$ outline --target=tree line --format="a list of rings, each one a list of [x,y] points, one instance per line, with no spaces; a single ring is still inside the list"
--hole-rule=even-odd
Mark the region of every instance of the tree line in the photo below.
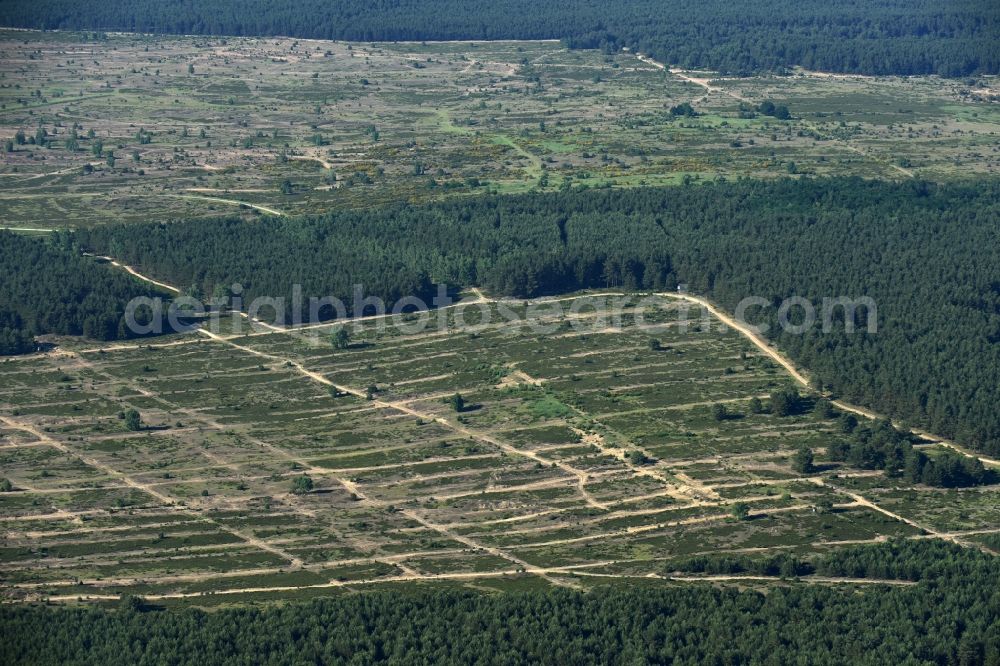
[[[266,219],[250,224],[234,219],[100,227],[75,233],[79,245],[122,258],[197,295],[226,294],[235,282],[242,286],[244,303],[257,296],[284,296],[291,302],[291,284],[299,283],[304,296],[337,296],[351,306],[354,284],[364,283],[365,293],[390,301],[414,294],[430,301],[434,283],[482,287],[496,294],[530,297],[589,288],[674,291],[680,283],[732,310],[748,295],[764,299],[745,314],[814,376],[817,387],[989,452],[1000,454],[1000,293],[1000,226],[1000,183],[992,179],[961,184],[899,183],[836,178],[722,182],[667,188],[580,191],[472,198],[420,206],[402,205],[294,219]],[[820,313],[824,298],[869,297],[875,301],[875,330],[866,329],[868,309],[832,308],[827,332],[819,322],[800,333],[781,328],[779,305],[792,295],[805,298]]]
[[[962,76],[1000,71],[1000,54],[995,47],[1000,11],[995,3],[960,0],[956,2],[874,0],[834,4],[820,0],[803,0],[793,3],[768,0],[682,2],[678,0],[578,0],[556,3],[539,3],[528,0],[338,0],[247,0],[236,5],[226,0],[135,0],[113,3],[82,3],[71,0],[8,0],[0,5],[0,24],[23,28],[246,36],[285,36],[360,41],[534,39],[561,39],[571,47],[616,50],[628,46],[673,64],[743,74],[798,66],[825,71],[877,74]]]
[[[995,558],[932,539],[849,548],[816,558],[809,566],[822,574],[920,581],[911,586],[872,586],[859,593],[854,587],[799,584],[771,586],[765,591],[698,584],[664,587],[608,584],[587,592],[536,588],[529,591],[493,594],[446,588],[369,592],[261,607],[226,607],[210,612],[189,608],[162,611],[134,596],[124,599],[119,608],[23,606],[0,606],[0,660],[9,664],[251,664],[638,664],[780,664],[784,663],[851,664],[919,663],[979,666],[1000,664],[1000,598],[996,586],[1000,568]]]
[[[664,568],[664,573],[745,574],[790,577],[816,574],[829,577],[938,582],[961,579],[971,580],[987,578],[997,565],[995,559],[977,550],[968,549],[943,540],[920,540],[892,539],[878,545],[835,549],[828,552],[799,555],[790,553],[762,555],[730,554],[700,555],[669,561]]]

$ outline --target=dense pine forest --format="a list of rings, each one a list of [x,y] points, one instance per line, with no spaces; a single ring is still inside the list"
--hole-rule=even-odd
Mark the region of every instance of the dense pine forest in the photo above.
[[[338,0],[253,0],[237,3],[220,0],[130,0],[112,3],[82,3],[71,0],[8,0],[0,4],[0,25],[41,29],[108,30],[181,34],[286,36],[363,41],[427,40],[562,39],[572,47],[616,49],[629,46],[676,65],[740,73],[775,70],[797,65],[817,70],[871,74],[936,74],[952,76],[1000,72],[1000,54],[995,45],[1000,29],[1000,6],[979,0],[960,0],[944,3],[927,0],[851,0],[847,2],[751,0],[737,3],[716,0],[688,4],[677,0],[574,0],[570,2],[540,3],[523,0],[478,1],[460,0]]]
[[[949,185],[875,182],[847,179],[712,183],[684,187],[596,191],[479,198],[420,207],[402,206],[298,219],[192,221],[145,226],[111,226],[78,232],[76,240],[84,246],[120,257],[199,295],[223,293],[233,282],[243,284],[245,302],[259,295],[291,297],[291,284],[300,283],[306,296],[338,296],[350,305],[353,285],[363,283],[366,293],[390,300],[412,294],[428,297],[434,282],[457,286],[477,285],[501,295],[536,296],[585,288],[674,289],[682,282],[732,311],[745,296],[760,296],[776,306],[747,310],[748,320],[771,325],[768,334],[835,394],[1000,454],[1000,397],[996,380],[1000,373],[1000,212],[1000,183],[991,181]],[[877,331],[847,331],[841,320],[826,334],[818,324],[803,333],[782,332],[776,305],[789,296],[803,296],[821,308],[823,297],[872,297],[877,305]],[[855,316],[859,326],[865,322],[863,308]]]
[[[915,585],[855,589],[798,584],[771,587],[766,593],[692,585],[659,588],[610,586],[587,592],[552,590],[494,595],[446,590],[399,593],[366,593],[266,608],[231,608],[209,613],[197,610],[157,611],[138,599],[127,599],[116,611],[93,608],[7,607],[0,609],[0,660],[7,664],[306,664],[437,663],[446,664],[631,664],[642,663],[771,664],[794,663],[837,664],[948,664],[974,666],[1000,664],[1000,593],[995,584],[1000,572],[995,558],[940,542],[912,542],[861,547],[817,558],[809,567],[825,574],[921,581]]]
[[[84,335],[93,339],[110,340],[131,337],[124,321],[125,305],[132,297],[155,294],[145,283],[90,258],[81,256],[66,234],[57,234],[45,241],[18,235],[6,230],[0,231],[0,354],[29,353],[37,347],[33,336],[45,334]]]

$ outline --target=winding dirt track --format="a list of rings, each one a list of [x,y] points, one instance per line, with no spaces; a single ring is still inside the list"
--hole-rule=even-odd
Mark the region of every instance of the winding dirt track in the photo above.
[[[321,156],[318,151],[311,151],[303,155],[289,155],[287,159],[305,161],[313,161],[319,163],[324,169],[333,169],[334,165]]]
[[[276,216],[284,216],[285,213],[277,209],[261,205],[237,200],[199,195],[187,195],[176,194],[168,196],[173,196],[179,198],[205,200],[205,201],[230,204],[231,205],[244,206]]]
[[[156,280],[139,272],[130,266],[123,264],[112,258],[107,256],[97,256],[96,258],[108,261],[113,266],[121,268],[133,276],[174,293],[180,293],[180,289],[174,286]]]

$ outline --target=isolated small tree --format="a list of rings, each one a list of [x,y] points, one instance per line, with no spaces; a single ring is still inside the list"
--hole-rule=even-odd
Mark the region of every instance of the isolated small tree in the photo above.
[[[751,414],[761,414],[764,410],[762,402],[759,398],[754,397],[749,401],[748,408]]]
[[[345,327],[341,326],[336,328],[331,335],[331,344],[335,349],[342,350],[348,348],[350,344],[350,334]]]
[[[146,601],[143,597],[131,594],[123,594],[120,599],[119,604],[122,611],[135,613],[143,611],[146,605]]]
[[[737,502],[731,507],[732,515],[739,520],[747,520],[749,517],[750,506],[745,502]]]
[[[671,115],[677,116],[694,117],[698,115],[698,114],[689,102],[684,102],[679,105],[671,107],[670,111]]]
[[[819,398],[814,405],[814,413],[821,418],[828,419],[833,418],[836,413],[832,404],[831,401],[825,398]]]
[[[291,493],[299,495],[305,494],[313,490],[314,484],[311,478],[306,475],[302,475],[295,478],[292,483]]]
[[[13,489],[13,485],[9,479],[5,478],[0,479],[0,492],[11,492]]]
[[[796,391],[792,389],[785,389],[771,394],[770,402],[772,413],[781,417],[792,415],[798,412],[800,405],[800,397]]]
[[[124,419],[126,427],[132,431],[138,431],[142,429],[142,422],[140,413],[134,409],[130,409],[125,412]]]
[[[637,450],[631,450],[628,454],[628,458],[631,463],[637,466],[642,466],[650,464],[652,461],[648,456],[641,451]]]
[[[652,337],[649,341],[649,349],[652,351],[657,351],[661,350],[662,346],[660,340]]]
[[[187,68],[188,75],[189,74],[194,74],[195,70],[194,66],[193,64],[189,64]]]
[[[725,405],[721,403],[714,404],[712,409],[713,415],[716,421],[724,421],[728,417],[728,413],[727,409]]]
[[[851,414],[843,414],[840,419],[841,430],[845,433],[852,433],[859,423],[855,415]]]
[[[810,473],[815,470],[814,463],[814,455],[810,447],[802,446],[796,452],[793,457],[792,466],[796,472],[806,474]]]
[[[446,399],[446,403],[451,406],[454,411],[460,413],[465,409],[465,401],[463,397],[460,393],[455,393],[455,394]]]

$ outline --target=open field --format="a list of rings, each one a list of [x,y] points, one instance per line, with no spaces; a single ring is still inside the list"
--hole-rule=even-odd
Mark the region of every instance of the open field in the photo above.
[[[114,599],[128,591],[162,602],[209,604],[311,596],[384,586],[435,583],[507,590],[548,584],[581,587],[613,580],[690,580],[675,573],[671,563],[692,555],[806,553],[894,537],[943,539],[993,552],[998,498],[995,486],[954,492],[904,486],[878,472],[852,469],[826,459],[825,448],[844,436],[836,422],[808,410],[792,417],[752,412],[748,402],[793,383],[788,373],[742,335],[711,318],[685,320],[685,301],[653,296],[637,320],[637,297],[583,295],[537,301],[494,301],[477,293],[424,321],[405,314],[389,326],[379,317],[358,322],[348,349],[335,349],[327,342],[331,326],[295,331],[261,329],[237,334],[194,332],[143,344],[93,345],[69,339],[55,351],[0,362],[0,467],[15,489],[0,495],[0,570],[7,599]],[[805,475],[792,470],[791,455],[804,444],[817,452],[817,470]],[[130,407],[142,413],[143,429],[130,432],[119,414]],[[466,401],[460,412],[445,402],[458,391]],[[602,308],[615,298],[619,320],[609,319]],[[313,483],[306,492],[292,492],[302,475]],[[735,504],[746,503],[748,518],[733,518]],[[717,404],[726,405],[726,418],[715,417]]]
[[[24,131],[25,143],[4,154],[0,172],[0,225],[33,231],[125,220],[306,213],[367,206],[372,201],[418,201],[490,191],[511,192],[579,186],[631,186],[680,183],[685,178],[850,174],[869,177],[946,179],[998,173],[998,84],[994,76],[971,79],[827,76],[809,73],[778,77],[716,79],[711,73],[674,71],[626,52],[572,51],[555,42],[520,42],[357,44],[290,39],[169,37],[9,31],[0,33],[0,138]],[[741,112],[740,103],[754,107],[766,99],[789,107],[790,120]],[[699,116],[674,116],[671,107],[689,101]]]

